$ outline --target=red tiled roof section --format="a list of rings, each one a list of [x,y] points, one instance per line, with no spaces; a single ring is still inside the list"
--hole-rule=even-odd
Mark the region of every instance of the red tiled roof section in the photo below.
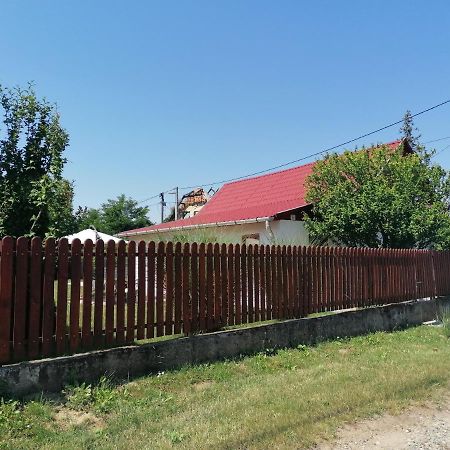
[[[160,224],[145,229],[133,230],[129,232],[124,232],[122,235],[168,228],[243,220],[270,217],[280,212],[307,205],[305,198],[305,189],[304,184],[307,177],[311,174],[314,162],[306,165],[252,178],[225,184],[205,205],[194,217]]]
[[[160,224],[149,227],[123,232],[121,236],[131,235],[165,229],[245,220],[252,219],[271,217],[278,213],[309,205],[305,199],[306,193],[305,182],[307,177],[311,174],[315,161],[308,164],[272,173],[225,184],[205,205],[194,217]],[[385,144],[391,148],[397,148],[401,140]]]

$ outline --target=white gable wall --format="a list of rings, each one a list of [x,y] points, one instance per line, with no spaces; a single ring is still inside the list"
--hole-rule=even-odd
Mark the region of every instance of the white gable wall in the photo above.
[[[243,239],[247,238],[247,243],[255,243],[256,234],[259,238],[259,244],[266,245],[276,244],[277,245],[309,245],[308,233],[303,222],[299,221],[283,220],[275,220],[268,223],[270,228],[266,228],[266,222],[251,223],[181,230],[142,234],[133,236],[127,236],[127,239],[137,241],[143,240],[147,242],[154,241],[209,242],[243,244]]]

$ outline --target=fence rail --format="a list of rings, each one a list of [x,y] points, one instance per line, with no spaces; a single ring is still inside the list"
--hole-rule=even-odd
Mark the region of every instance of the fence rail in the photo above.
[[[49,240],[4,237],[0,242],[0,364],[121,345],[164,335],[187,334],[217,330],[226,326],[276,319],[301,318],[313,313],[357,307],[363,307],[450,294],[449,253],[424,250],[409,250],[326,247],[301,247],[203,244],[112,242],[98,241],[95,245],[89,240],[83,244],[77,239],[70,246],[66,239]]]

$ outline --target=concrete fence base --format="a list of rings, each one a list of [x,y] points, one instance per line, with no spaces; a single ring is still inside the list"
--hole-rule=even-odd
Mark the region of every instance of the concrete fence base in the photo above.
[[[308,345],[339,337],[349,337],[379,331],[390,331],[417,325],[436,318],[440,310],[450,306],[450,297],[443,297],[436,299],[414,301],[356,310],[338,312],[320,317],[288,320],[272,324],[180,338],[137,346],[129,346],[49,359],[39,360],[0,366],[0,386],[5,394],[20,396],[42,391],[53,392],[60,391],[67,383],[82,382],[94,383],[106,374],[120,380],[194,364],[215,361],[258,352],[266,349],[292,347],[302,344]]]

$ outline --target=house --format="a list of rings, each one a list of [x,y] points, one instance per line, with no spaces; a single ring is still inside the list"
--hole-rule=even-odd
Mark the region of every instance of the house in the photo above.
[[[306,199],[306,180],[312,172],[315,162],[309,164],[225,184],[194,216],[174,221],[123,232],[117,235],[125,239],[152,241],[167,240],[210,241],[245,244],[282,244],[309,245],[308,233],[303,222],[304,214],[311,211],[312,206]],[[393,149],[398,148],[402,140],[384,144]],[[405,140],[405,152],[410,153],[411,149]]]
[[[180,217],[187,218],[195,216],[209,200],[212,193],[215,193],[211,190],[207,192],[202,188],[197,188],[182,196],[178,206]]]

